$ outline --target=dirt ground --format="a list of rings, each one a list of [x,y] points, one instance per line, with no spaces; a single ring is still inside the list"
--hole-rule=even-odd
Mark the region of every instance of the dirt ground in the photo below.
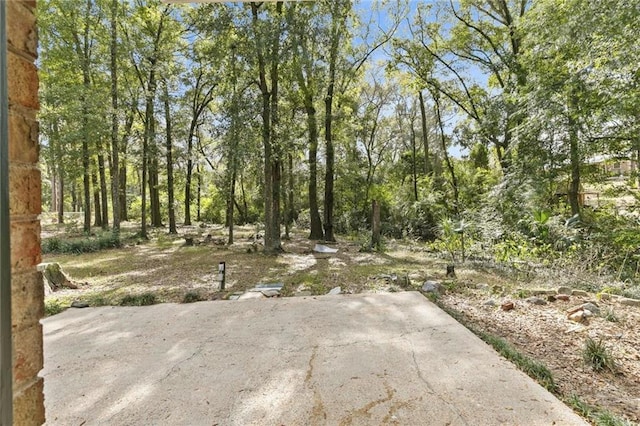
[[[176,302],[225,299],[262,283],[283,283],[282,296],[322,295],[339,286],[345,293],[392,292],[420,289],[425,280],[434,280],[443,284],[437,302],[458,313],[475,328],[503,338],[519,351],[544,364],[551,370],[561,398],[574,397],[638,424],[640,417],[640,307],[623,306],[616,301],[604,301],[592,293],[537,305],[526,301],[534,289],[556,289],[568,281],[547,271],[543,279],[531,274],[526,276],[484,263],[465,263],[456,266],[457,279],[445,278],[447,261],[416,243],[387,242],[385,253],[363,253],[357,240],[344,239],[328,245],[339,250],[334,254],[319,254],[312,251],[315,243],[306,239],[306,233],[295,233],[290,241],[283,241],[284,253],[278,256],[262,255],[255,227],[236,228],[236,242],[231,246],[226,245],[226,232],[219,226],[181,228],[179,236],[168,236],[164,230],[154,232],[149,241],[130,240],[124,247],[79,255],[46,255],[42,262],[58,262],[78,289],[60,289],[47,297],[47,303],[66,307],[76,300],[92,305],[119,304],[126,295],[153,293],[160,302]],[[582,353],[587,336],[602,341],[616,359],[616,372],[595,372],[583,362]],[[589,318],[588,323],[576,323],[567,318],[567,309],[591,301],[601,309],[602,315]],[[219,291],[217,279],[218,262],[226,262],[226,291]],[[56,228],[44,226],[43,239],[56,235]],[[501,304],[508,301],[514,302],[514,310],[502,311]],[[184,236],[194,237],[195,246],[186,246]]]

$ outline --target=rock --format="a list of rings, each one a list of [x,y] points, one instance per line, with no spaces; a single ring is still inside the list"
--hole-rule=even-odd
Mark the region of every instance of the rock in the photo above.
[[[589,295],[589,293],[585,291],[581,290],[572,290],[571,293],[571,295],[581,297],[588,297]]]
[[[339,287],[335,287],[328,292],[328,295],[338,295],[342,293],[341,287],[337,286]]]
[[[263,292],[257,292],[251,291],[249,292],[243,293],[243,294],[239,296],[237,300],[256,299],[261,299],[266,297],[261,293]]]
[[[262,290],[261,292],[265,297],[269,298],[274,297],[278,297],[280,296],[280,292],[278,290],[274,289],[268,289],[266,290]]]
[[[571,300],[570,299],[570,296],[566,294],[557,294],[555,297],[556,300],[567,301]]]
[[[568,316],[568,319],[574,322],[580,323],[584,323],[588,320],[584,314],[585,311],[581,310],[578,311],[573,313]]]
[[[81,302],[76,300],[72,302],[70,306],[72,308],[85,308],[89,307],[89,304],[85,302]]]
[[[582,305],[578,306],[575,306],[571,308],[566,311],[568,315],[570,315],[577,312],[582,311],[583,309]]]
[[[423,284],[422,288],[422,292],[430,293],[439,292],[441,286],[439,282],[433,281],[427,281]]]
[[[640,307],[640,300],[636,299],[626,298],[621,298],[617,301],[621,304],[627,306]]]
[[[570,295],[572,294],[572,290],[570,287],[562,286],[557,289],[557,293],[559,294]]]
[[[501,306],[501,309],[504,311],[509,311],[514,309],[515,307],[515,306],[514,302],[510,301],[506,301],[508,302],[504,302]]]
[[[550,302],[555,302],[556,300],[556,296],[554,295],[548,295],[547,297],[547,301]]]
[[[584,310],[589,312],[595,315],[600,315],[600,308],[596,305],[593,303],[589,302],[582,305],[582,307]]]
[[[497,302],[491,298],[483,303],[484,306],[489,306],[493,307],[497,305]]]
[[[479,283],[475,285],[475,288],[478,290],[488,291],[490,288],[490,286],[486,283]]]
[[[599,296],[600,300],[607,301],[611,299],[611,295],[608,293],[601,293],[597,296]]]
[[[541,298],[537,297],[530,297],[525,300],[528,302],[535,305],[546,305],[547,303],[547,301]]]

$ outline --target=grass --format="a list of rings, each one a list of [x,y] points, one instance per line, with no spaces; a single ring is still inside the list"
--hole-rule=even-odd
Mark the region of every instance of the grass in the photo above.
[[[602,313],[602,317],[607,321],[612,322],[619,322],[620,320],[616,313],[614,309],[610,307],[606,307],[603,311]]]
[[[52,300],[47,300],[45,303],[45,316],[50,316],[55,315],[62,312],[68,308],[63,306],[62,305],[59,301],[55,299],[50,299]]]
[[[156,304],[160,302],[156,295],[152,293],[147,292],[142,294],[134,295],[127,295],[122,298],[119,304],[121,306],[147,306]]]
[[[205,300],[198,292],[190,291],[185,294],[182,300],[182,303],[192,303]]]
[[[583,417],[589,420],[597,426],[631,426],[634,424],[625,419],[615,415],[606,410],[600,409],[587,403],[578,396],[574,394],[563,400],[566,404]]]
[[[582,354],[583,354],[583,359],[586,364],[592,367],[593,371],[600,372],[607,370],[615,373],[616,367],[615,359],[607,347],[606,347],[601,339],[597,341],[589,337],[586,339]]]
[[[54,237],[48,238],[42,241],[42,254],[48,254],[55,253],[60,254],[69,253],[76,254],[96,252],[101,250],[120,247],[122,246],[120,235],[109,231],[94,236],[75,238],[64,238]]]

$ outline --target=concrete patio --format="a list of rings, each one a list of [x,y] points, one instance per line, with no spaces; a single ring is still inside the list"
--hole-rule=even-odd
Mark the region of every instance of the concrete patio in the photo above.
[[[392,424],[407,425],[580,425],[587,424],[560,401],[497,354],[484,343],[417,292],[388,294],[308,297],[183,304],[164,304],[146,307],[112,307],[72,309],[44,320],[45,398],[47,425],[366,425]]]

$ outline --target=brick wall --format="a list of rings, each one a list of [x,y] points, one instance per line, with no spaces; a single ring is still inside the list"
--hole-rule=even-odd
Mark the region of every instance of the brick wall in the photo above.
[[[39,321],[43,315],[43,292],[42,279],[35,269],[41,258],[40,245],[41,178],[37,166],[39,151],[36,115],[38,108],[38,75],[34,63],[37,53],[37,39],[35,15],[36,0],[13,0],[6,2],[7,14],[9,109],[9,169],[11,233],[12,297],[12,310],[14,417],[14,425],[40,425],[44,422],[43,379],[37,376],[43,365],[42,327]]]

